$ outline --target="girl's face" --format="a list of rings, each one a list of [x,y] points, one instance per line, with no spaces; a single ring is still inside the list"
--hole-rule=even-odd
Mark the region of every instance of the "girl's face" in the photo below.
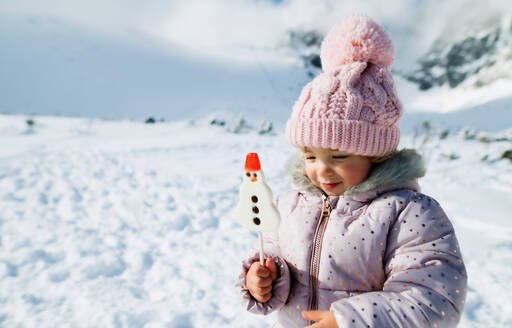
[[[369,158],[364,156],[348,154],[337,150],[313,147],[306,147],[301,150],[303,150],[305,161],[305,169],[307,175],[313,184],[321,189],[329,196],[337,196],[342,194],[350,187],[360,184],[368,175],[371,168],[371,162]]]

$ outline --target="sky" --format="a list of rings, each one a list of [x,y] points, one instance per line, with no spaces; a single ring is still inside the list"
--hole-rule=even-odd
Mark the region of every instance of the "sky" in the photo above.
[[[286,37],[289,30],[327,32],[331,26],[354,13],[366,14],[385,27],[394,42],[396,52],[393,72],[409,72],[416,67],[418,58],[426,52],[437,37],[456,35],[486,19],[494,19],[496,13],[512,12],[512,2],[499,0],[485,2],[476,0],[430,1],[408,0],[379,1],[299,0],[226,0],[206,1],[192,0],[104,1],[96,0],[86,1],[32,0],[0,1],[0,72],[0,113],[14,113],[144,119],[151,115],[168,119],[184,119],[193,114],[222,110],[251,113],[281,121],[286,118],[303,85],[310,80],[299,56],[286,45]],[[418,93],[406,91],[401,98],[409,104]],[[439,111],[440,106],[434,103],[434,110]]]
[[[0,2],[0,13],[11,13],[37,15],[57,18],[79,24],[106,34],[122,35],[127,38],[136,31],[145,33],[173,44],[198,51],[203,54],[241,58],[248,56],[254,49],[278,48],[286,31],[290,29],[317,29],[325,33],[329,27],[348,15],[355,13],[367,14],[388,29],[397,46],[399,52],[410,52],[411,48],[418,52],[424,51],[441,32],[447,30],[449,22],[458,27],[466,20],[472,20],[484,17],[491,17],[497,13],[512,12],[512,5],[510,1],[502,0],[483,1],[473,0],[458,0],[446,1],[440,0],[424,1],[418,0],[366,1],[350,0],[346,1],[328,0],[309,1],[305,0],[285,0],[281,1],[255,0],[217,0],[213,1],[185,0],[166,1],[162,0],[139,1],[131,0],[123,1],[119,0],[103,1],[99,0],[83,1],[73,1],[51,0],[47,1],[22,0]],[[410,42],[414,42],[414,47],[410,47]]]

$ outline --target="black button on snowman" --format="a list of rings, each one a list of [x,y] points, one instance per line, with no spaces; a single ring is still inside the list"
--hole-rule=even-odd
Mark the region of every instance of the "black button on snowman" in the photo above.
[[[236,214],[238,218],[239,223],[252,231],[258,232],[260,240],[260,261],[263,266],[262,251],[262,232],[269,232],[277,230],[281,221],[279,213],[273,203],[272,191],[265,182],[258,155],[255,153],[249,153],[246,158],[245,167],[245,172],[242,183],[240,187],[239,194],[240,200],[236,210]]]

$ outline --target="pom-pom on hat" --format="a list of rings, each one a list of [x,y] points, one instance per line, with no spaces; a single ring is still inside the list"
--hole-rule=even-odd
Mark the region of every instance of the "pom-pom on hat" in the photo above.
[[[304,87],[299,98],[294,106],[292,114],[286,125],[286,134],[291,144],[297,147],[318,147],[335,149],[358,155],[373,156],[385,156],[395,151],[399,141],[399,123],[402,113],[402,108],[397,96],[390,70],[394,57],[393,45],[387,33],[375,22],[364,16],[354,16],[332,28],[322,42],[321,51],[321,59],[324,72]]]
[[[355,62],[368,62],[385,66],[390,69],[394,58],[394,48],[391,40],[386,32],[378,25],[373,21],[363,16],[354,16],[353,18],[342,22],[332,28],[323,41],[321,47],[321,60],[324,71],[329,71],[344,64]]]

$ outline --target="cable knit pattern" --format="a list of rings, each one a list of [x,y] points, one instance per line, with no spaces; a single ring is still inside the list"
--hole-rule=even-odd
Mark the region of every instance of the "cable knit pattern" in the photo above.
[[[297,147],[308,146],[336,149],[359,155],[374,156],[383,156],[395,151],[399,141],[399,121],[402,115],[402,108],[397,96],[392,77],[389,70],[394,56],[391,42],[384,30],[368,18],[356,16],[332,29],[326,37],[322,45],[322,60],[325,71],[304,87],[299,98],[295,104],[286,128],[288,138],[291,144]]]

